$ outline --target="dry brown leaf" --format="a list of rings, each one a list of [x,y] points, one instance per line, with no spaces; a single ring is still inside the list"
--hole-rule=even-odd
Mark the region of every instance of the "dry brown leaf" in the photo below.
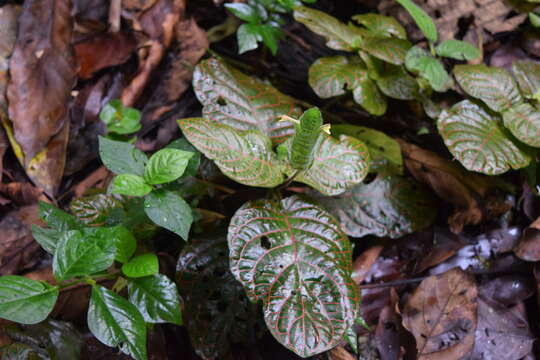
[[[355,360],[355,357],[347,351],[344,347],[340,346],[339,346],[329,351],[328,356],[329,360]]]
[[[9,142],[7,137],[4,131],[1,127],[0,130],[0,183],[2,179],[3,167],[3,158],[5,154],[5,153],[9,146]]]
[[[424,360],[459,359],[468,354],[472,349],[474,345],[477,322],[477,301],[478,291],[473,277],[457,267],[443,274],[430,277],[424,280],[411,296],[405,306],[403,313],[403,325],[415,336],[418,353],[418,359]]]
[[[514,250],[517,256],[522,259],[528,261],[540,261],[540,216],[527,228],[523,232],[522,236],[517,246]]]
[[[4,197],[9,199],[13,202],[18,205],[31,205],[36,203],[40,200],[45,200],[46,198],[43,194],[43,190],[39,188],[34,187],[29,183],[17,182],[13,182],[8,184],[0,184],[0,192]]]
[[[379,245],[378,246],[374,246],[368,249],[355,259],[353,266],[353,273],[352,277],[355,283],[359,284],[363,282],[373,265],[376,261],[384,247]]]
[[[455,206],[455,212],[448,220],[451,230],[456,233],[460,233],[465,225],[477,225],[489,215],[496,216],[508,210],[509,206],[502,201],[491,200],[488,205],[487,200],[490,191],[496,188],[494,181],[488,177],[468,172],[457,164],[441,157],[435,153],[406,142],[402,140],[398,140],[402,149],[405,166],[417,181],[427,184],[442,199],[451,203]]]

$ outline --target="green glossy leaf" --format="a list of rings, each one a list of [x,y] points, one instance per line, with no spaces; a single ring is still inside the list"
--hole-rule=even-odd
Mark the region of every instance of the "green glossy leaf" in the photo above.
[[[356,15],[352,17],[353,20],[367,28],[372,35],[379,37],[396,37],[402,39],[406,39],[407,35],[405,30],[403,27],[395,18],[374,13],[369,13],[367,14]]]
[[[342,135],[347,135],[355,138],[363,142],[367,147],[370,154],[370,172],[379,172],[397,174],[403,174],[403,160],[400,146],[394,139],[379,131],[361,126],[349,125],[340,125],[332,125],[331,131],[333,136],[338,137]]]
[[[503,113],[503,122],[506,128],[518,139],[525,144],[535,147],[540,147],[540,112],[538,109],[527,103],[523,103],[514,106]]]
[[[241,184],[263,187],[275,187],[283,182],[283,176],[280,164],[272,150],[272,145],[269,139],[257,130],[239,131],[229,126],[220,124],[203,118],[180,119],[179,124],[185,137],[200,151],[206,156],[214,161],[223,173]]]
[[[481,57],[482,54],[478,48],[468,42],[453,39],[449,39],[444,41],[438,45],[435,49],[437,54],[440,56],[451,58],[458,60],[473,60]]]
[[[258,21],[262,20],[256,8],[245,3],[228,3],[223,5],[236,16],[242,20],[253,23],[260,22]]]
[[[242,284],[252,301],[262,300],[265,319],[268,329],[281,344],[303,357],[314,355],[330,349],[342,341],[348,329],[353,325],[359,305],[359,292],[352,279],[351,248],[349,241],[334,218],[327,212],[295,195],[278,202],[263,200],[248,202],[237,211],[231,220],[228,235],[231,271]]]
[[[295,100],[283,94],[273,87],[257,79],[248,76],[219,60],[213,58],[200,62],[197,66],[194,73],[193,84],[197,97],[203,105],[203,117],[218,123],[230,126],[239,130],[259,130],[264,134],[270,137],[274,143],[282,142],[295,131],[292,122],[278,122],[280,115],[287,115],[296,118],[302,113],[301,108],[296,105]]]
[[[102,225],[108,223],[113,214],[116,210],[121,209],[123,205],[120,197],[106,194],[98,194],[90,196],[74,199],[70,204],[70,210],[77,218],[81,222],[86,225]]]
[[[512,70],[515,77],[524,96],[528,98],[533,98],[538,101],[538,97],[540,93],[540,64],[530,61],[515,61],[512,65]]]
[[[240,54],[256,49],[258,46],[258,42],[263,40],[259,30],[259,26],[254,24],[244,23],[238,28],[237,32],[238,52]]]
[[[414,47],[407,53],[406,62],[406,66],[409,71],[417,73],[428,81],[430,85],[435,91],[444,92],[450,88],[452,84],[452,80],[446,71],[442,63],[437,59],[433,57],[424,50],[418,47]]]
[[[194,176],[197,174],[201,161],[201,153],[185,138],[182,138],[175,140],[167,145],[166,148],[169,148],[183,150],[189,152],[193,154],[189,159],[188,164],[181,178],[184,178],[188,176]]]
[[[180,303],[178,291],[175,283],[171,281],[168,277],[162,274],[155,274],[155,275],[128,280],[128,285],[129,301],[136,306],[139,311],[143,316],[146,322],[155,323],[162,323],[167,322],[182,325],[182,320],[180,310]]]
[[[338,140],[325,133],[321,133],[318,138],[314,148],[314,159],[312,165],[306,170],[299,172],[294,180],[310,185],[325,195],[336,195],[342,193],[348,188],[361,182],[368,173],[370,160],[369,156],[369,152],[365,144],[355,138],[344,136]],[[289,176],[295,173],[295,170],[288,166],[286,170]],[[285,144],[289,149],[289,155],[290,153],[291,140]]]
[[[160,150],[151,156],[145,169],[144,178],[149,185],[161,184],[171,182],[182,176],[188,165],[189,161],[194,154],[195,153],[176,149],[166,148]]]
[[[39,214],[41,219],[47,223],[47,225],[53,229],[60,231],[63,231],[80,228],[81,224],[74,216],[64,211],[49,203],[41,201],[39,203]]]
[[[156,254],[152,253],[147,253],[134,257],[126,263],[122,265],[122,273],[131,278],[139,278],[154,275],[159,272],[159,263]]]
[[[125,227],[121,225],[109,227],[92,227],[86,228],[82,231],[87,242],[94,241],[100,244],[111,243],[113,242],[116,250],[114,260],[124,263],[128,261],[135,252],[137,245],[136,240],[131,232]]]
[[[20,276],[8,275],[10,276],[0,276],[0,317],[12,321],[25,324],[34,324],[43,321],[53,309],[59,294],[58,287],[54,287],[44,282],[34,280]]]
[[[295,20],[302,23],[315,33],[324,37],[327,41],[326,45],[330,48],[338,50],[352,51],[356,49],[364,37],[369,35],[368,31],[352,25],[345,25],[335,18],[323,12],[303,6],[295,8],[294,15]]]
[[[356,103],[360,105],[371,114],[378,116],[383,114],[386,112],[388,104],[387,103],[386,98],[379,90],[375,82],[371,79],[366,77],[360,81],[357,87],[353,91],[353,97]]]
[[[197,354],[204,359],[226,359],[232,344],[236,345],[253,342],[258,336],[262,335],[262,330],[265,326],[257,306],[249,301],[241,284],[234,278],[229,268],[229,250],[227,245],[226,234],[219,232],[190,240],[179,256],[177,266],[177,284],[184,303],[184,308],[182,314],[192,344]]]
[[[357,57],[333,56],[316,59],[309,69],[308,82],[317,95],[322,98],[328,98],[345,94],[347,90],[352,90],[360,85],[360,81],[367,78],[368,74],[365,65],[357,60]]]
[[[263,43],[270,49],[271,53],[275,56],[277,52],[278,48],[278,41],[282,36],[282,32],[280,28],[270,25],[260,25],[258,30],[262,38]]]
[[[408,52],[412,45],[409,41],[397,38],[368,38],[361,46],[362,50],[377,58],[389,63],[396,65],[402,65],[405,61]]]
[[[146,327],[144,319],[135,306],[119,295],[101,286],[92,286],[92,290],[88,313],[88,327],[91,332],[98,340],[107,345],[113,347],[119,346],[121,351],[137,360],[147,360],[146,341]]]
[[[144,208],[147,215],[154,223],[177,234],[185,240],[187,241],[191,225],[193,221],[193,217],[191,208],[182,197],[171,191],[163,189],[159,189],[146,196],[144,203]]]
[[[434,43],[437,41],[438,37],[437,29],[433,21],[429,15],[422,9],[411,0],[395,0],[405,8],[414,20],[424,35],[430,42]]]
[[[419,89],[418,82],[403,69],[400,67],[394,69],[391,71],[383,73],[376,81],[378,87],[383,94],[394,99],[405,100],[414,100],[418,97]]]
[[[144,196],[152,191],[152,186],[147,183],[143,177],[137,175],[131,174],[120,174],[115,177],[112,182],[111,191],[112,193],[133,196]]]
[[[53,272],[56,279],[60,281],[74,277],[88,275],[105,270],[113,264],[116,253],[116,242],[109,239],[108,237],[100,236],[93,237],[87,233],[77,230],[73,230],[62,233],[55,250],[53,261]],[[90,228],[89,231],[95,231]]]
[[[437,124],[439,132],[451,153],[463,164],[466,169],[492,175],[500,174],[512,169],[517,169],[527,166],[531,160],[529,156],[518,147],[508,135],[502,124],[501,119],[497,116],[492,116],[478,105],[468,100],[464,100],[452,107],[450,111],[444,113],[440,116]]]
[[[137,149],[134,145],[125,142],[112,140],[99,136],[99,151],[101,160],[107,168],[117,174],[123,174],[125,173],[143,176],[144,172],[144,168],[147,161],[146,155],[141,151]]]
[[[507,110],[514,105],[521,103],[523,99],[520,93],[517,85],[514,79],[508,71],[502,68],[489,67],[480,63],[479,65],[459,65],[455,67],[453,71],[456,79],[465,92],[472,96],[481,100],[494,111],[501,112]]]
[[[32,228],[32,234],[34,238],[40,245],[43,249],[49,253],[54,254],[56,247],[56,245],[60,237],[62,232],[55,229],[49,229],[40,227],[36,225],[32,225],[31,230]]]
[[[139,111],[133,108],[123,106],[121,100],[115,99],[106,104],[101,111],[99,117],[107,126],[107,131],[119,134],[130,134],[138,131],[141,127],[140,121],[141,115]]]
[[[380,176],[368,184],[357,185],[341,195],[333,197],[317,197],[318,201],[328,209],[339,221],[345,233],[354,237],[362,237],[368,235],[396,238],[422,229],[432,224],[437,214],[437,206],[433,194],[426,191],[411,179],[399,176]]]

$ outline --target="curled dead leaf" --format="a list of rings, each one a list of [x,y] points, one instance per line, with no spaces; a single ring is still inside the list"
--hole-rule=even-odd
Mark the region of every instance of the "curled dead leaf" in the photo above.
[[[540,261],[540,216],[527,228],[523,231],[522,236],[518,244],[514,250],[516,255],[520,258],[526,261]]]

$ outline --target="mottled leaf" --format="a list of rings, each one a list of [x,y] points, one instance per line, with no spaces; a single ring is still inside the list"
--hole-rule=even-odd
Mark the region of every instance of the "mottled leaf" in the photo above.
[[[105,194],[98,194],[94,195],[75,199],[70,203],[70,211],[83,223],[87,225],[102,225],[110,219],[111,213],[118,209],[122,209],[122,202],[118,197]]]
[[[523,100],[516,82],[508,71],[502,68],[491,67],[481,64],[479,65],[457,65],[453,71],[456,79],[465,92],[472,96],[481,100],[494,111],[501,112],[507,110],[512,106],[521,103]]]
[[[355,102],[359,104],[370,113],[374,115],[381,115],[385,113],[387,109],[387,102],[385,97],[379,90],[375,82],[371,79],[366,77],[366,78],[360,80],[358,85],[353,91],[353,97]]]
[[[408,178],[397,176],[379,176],[369,184],[359,184],[340,195],[332,197],[317,197],[318,201],[339,219],[343,229],[349,236],[362,237],[371,234],[380,237],[386,237],[397,238],[424,228],[432,224],[437,214],[437,205],[432,194],[426,191],[415,182]]]
[[[193,220],[193,216],[191,208],[187,202],[175,192],[164,189],[158,189],[146,196],[144,202],[144,210],[148,217],[156,224],[166,229],[175,233],[187,241]]]
[[[515,137],[524,143],[534,147],[540,147],[540,111],[535,107],[527,103],[522,103],[512,107],[503,113],[503,122],[506,128],[510,130]]]
[[[238,182],[247,185],[265,187],[274,187],[282,183],[283,177],[281,166],[272,150],[270,139],[257,130],[239,131],[230,126],[221,124],[202,118],[180,119],[179,124],[185,137],[200,151],[206,156],[214,161],[224,174]]]
[[[351,277],[352,268],[350,243],[334,218],[322,209],[298,197],[294,196],[278,202],[262,200],[245,203],[234,215],[229,226],[228,239],[231,271],[242,284],[253,301],[262,300],[267,327],[281,344],[304,357],[320,353],[339,344],[354,321],[359,304],[358,291]]]
[[[393,69],[393,71],[383,73],[376,81],[378,87],[383,94],[394,99],[405,100],[414,100],[418,97],[419,89],[418,82],[401,67]]]
[[[313,63],[309,69],[309,76],[308,80],[310,85],[317,95],[322,98],[327,98],[345,94],[347,90],[352,90],[360,85],[360,81],[367,78],[367,70],[364,64],[360,62],[353,57],[337,56],[319,58]]]
[[[298,117],[302,112],[293,99],[283,94],[273,87],[257,79],[248,76],[219,60],[213,58],[201,62],[197,65],[193,77],[193,85],[198,99],[203,105],[203,117],[211,120],[220,124],[228,125],[239,130],[258,130],[271,138],[274,143],[283,142],[294,130],[292,123],[288,122],[278,122],[280,115],[288,115],[292,117]]]
[[[366,14],[356,15],[351,18],[362,25],[372,34],[378,37],[396,37],[402,39],[406,39],[407,35],[405,30],[403,27],[395,18],[374,13],[370,13]]]
[[[531,158],[517,146],[509,136],[503,126],[500,118],[488,113],[478,105],[467,100],[465,100],[452,107],[449,111],[442,114],[437,123],[439,132],[449,150],[468,170],[480,172],[490,175],[500,174],[512,169],[517,169],[527,166]]]
[[[473,60],[481,57],[482,53],[473,45],[468,42],[452,39],[448,39],[439,44],[435,49],[438,55],[459,60]]]
[[[410,42],[404,39],[394,38],[368,38],[362,43],[361,48],[364,51],[377,58],[392,64],[399,65],[404,64],[408,50],[413,46]]]
[[[512,65],[512,71],[518,83],[522,93],[525,97],[538,99],[540,92],[540,64],[530,61],[515,61]]]

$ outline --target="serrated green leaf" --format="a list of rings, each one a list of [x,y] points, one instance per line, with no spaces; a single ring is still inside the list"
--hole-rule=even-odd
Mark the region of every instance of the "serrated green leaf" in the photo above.
[[[528,98],[532,98],[538,101],[538,95],[540,92],[540,64],[530,61],[515,61],[512,65],[512,70],[515,77],[524,96]]]
[[[404,7],[414,20],[424,35],[430,42],[434,43],[437,41],[438,37],[437,29],[433,21],[429,15],[421,8],[415,4],[412,0],[395,0]]]
[[[358,61],[356,57],[333,56],[331,57],[325,57],[317,59],[310,67],[308,79],[310,85],[317,95],[322,98],[328,98],[345,94],[347,90],[352,90],[360,84],[361,79],[368,78],[367,70],[364,64]]]
[[[368,38],[361,44],[361,49],[376,58],[395,65],[402,65],[405,61],[408,52],[412,45],[409,41],[397,38]]]
[[[407,53],[406,62],[406,66],[409,71],[417,73],[428,81],[431,87],[438,92],[444,92],[450,88],[452,84],[452,80],[446,71],[442,63],[437,59],[428,54],[426,51],[418,47],[414,47]]]
[[[122,273],[131,278],[139,278],[147,276],[156,275],[159,271],[159,263],[156,254],[152,253],[147,253],[134,257],[126,263],[122,265]]]
[[[407,177],[393,176],[379,176],[368,184],[361,184],[354,187],[339,196],[331,197],[323,197],[317,196],[317,200],[323,205],[340,221],[343,231],[347,234],[354,237],[362,237],[368,235],[383,237],[397,238],[432,225],[437,213],[437,205],[432,194],[423,189],[415,182]]]
[[[401,67],[398,67],[382,74],[376,81],[378,87],[383,94],[394,99],[405,100],[414,100],[418,97],[419,89],[418,82]]]
[[[369,32],[365,30],[352,25],[345,25],[335,18],[323,12],[303,6],[294,9],[294,16],[295,20],[302,23],[315,33],[324,37],[327,41],[326,45],[331,49],[349,51],[355,50],[361,42],[363,37],[369,36]]]
[[[349,125],[344,125],[338,124],[331,127],[332,136],[338,137],[342,135],[347,135],[355,138],[363,142],[368,148],[370,155],[370,165],[369,172],[375,172],[390,173],[399,175],[403,173],[403,160],[400,146],[394,139],[379,131],[361,126]]]
[[[396,37],[402,39],[406,39],[407,35],[405,30],[403,27],[395,18],[374,13],[369,13],[367,14],[356,15],[352,17],[353,20],[367,28],[373,36],[382,37]]]
[[[471,96],[481,100],[494,111],[501,112],[507,110],[514,105],[521,103],[523,100],[515,81],[508,71],[502,68],[489,67],[480,63],[479,65],[459,65],[455,67],[453,71],[456,79],[465,92]]]
[[[314,355],[330,349],[340,343],[348,329],[353,325],[359,305],[359,293],[352,279],[351,247],[349,241],[340,229],[339,223],[327,212],[295,195],[278,202],[263,200],[248,202],[239,209],[231,220],[228,236],[231,271],[242,284],[252,301],[262,300],[264,314],[268,329],[281,344],[303,357]]]
[[[517,169],[527,166],[531,160],[529,155],[522,151],[507,134],[499,117],[490,115],[478,105],[468,100],[464,100],[452,107],[450,111],[441,115],[437,123],[439,132],[449,150],[463,165],[466,169],[492,175],[500,174],[512,169]]]
[[[193,219],[191,207],[187,204],[185,200],[174,192],[163,189],[159,189],[146,196],[144,202],[144,210],[148,217],[156,224],[164,228],[177,234],[186,241],[188,240],[189,232]]]
[[[437,54],[440,56],[451,58],[458,60],[471,60],[475,59],[480,58],[482,54],[478,48],[468,42],[453,39],[449,39],[444,41],[438,45],[435,49]]]
[[[527,103],[523,103],[514,106],[503,113],[503,122],[505,126],[517,139],[526,144],[535,147],[540,147],[540,112],[538,109]]]
[[[190,158],[187,166],[181,178],[184,178],[190,176],[195,176],[197,173],[200,165],[201,159],[201,153],[185,138],[181,138],[176,140],[175,140],[167,145],[166,148],[169,148],[183,150],[189,152],[193,154]]]
[[[244,23],[238,28],[237,32],[238,52],[240,54],[256,49],[258,46],[258,42],[262,41],[263,39],[259,31],[259,26],[254,24]]]
[[[53,261],[53,272],[56,279],[62,281],[74,277],[88,275],[105,270],[113,264],[116,253],[116,242],[102,236],[93,237],[83,231],[75,230],[63,232],[55,250]],[[90,229],[87,231],[96,231]]]
[[[223,6],[230,11],[236,16],[242,20],[252,23],[256,23],[262,20],[256,8],[245,3],[228,3]]]
[[[371,114],[377,116],[382,115],[386,112],[388,104],[387,105],[386,97],[382,94],[374,81],[367,77],[360,80],[357,87],[353,91],[353,97],[356,103],[360,105]]]
[[[281,143],[295,131],[292,122],[278,122],[280,115],[286,115],[296,118],[302,113],[301,108],[297,106],[295,100],[283,94],[273,87],[257,79],[248,76],[219,60],[214,58],[200,62],[194,71],[193,84],[197,97],[203,105],[203,117],[218,123],[230,126],[239,130],[258,130],[271,138],[274,143]]]
[[[144,179],[145,179],[147,183],[153,185],[171,182],[182,176],[188,165],[189,161],[194,154],[195,153],[176,149],[166,148],[158,151],[151,156],[145,169]]]
[[[99,136],[99,151],[101,160],[107,168],[117,174],[133,174],[143,176],[144,174],[144,168],[147,161],[147,157],[143,152],[139,150],[133,145],[125,142],[112,140]]]
[[[44,282],[34,280],[20,276],[9,275],[7,276],[0,276],[0,317],[12,321],[25,324],[34,324],[43,321],[53,309],[59,294],[58,287],[50,285]]]
[[[162,274],[155,274],[155,275],[128,280],[128,285],[129,301],[136,306],[139,311],[143,316],[146,322],[155,323],[162,323],[167,322],[182,325],[182,320],[180,310],[180,304],[178,291],[176,285],[166,276]]]
[[[137,175],[131,174],[120,174],[115,177],[112,182],[111,191],[114,194],[119,194],[133,196],[144,196],[152,191],[152,186],[147,183],[143,177]]]
[[[206,156],[214,161],[223,173],[232,179],[242,184],[253,186],[268,187],[275,187],[283,182],[283,177],[281,166],[272,150],[270,139],[257,130],[239,131],[229,126],[220,124],[203,118],[179,119],[179,124],[185,137],[200,151]]]
[[[107,131],[119,134],[130,134],[138,131],[141,127],[140,121],[141,115],[139,111],[133,108],[123,106],[121,100],[115,99],[106,104],[101,111],[99,117],[107,126]]]
[[[119,346],[121,351],[137,360],[147,360],[146,341],[146,327],[144,319],[135,306],[119,295],[101,286],[92,286],[92,290],[88,313],[88,327],[91,332],[98,340],[107,345],[113,347]]]

